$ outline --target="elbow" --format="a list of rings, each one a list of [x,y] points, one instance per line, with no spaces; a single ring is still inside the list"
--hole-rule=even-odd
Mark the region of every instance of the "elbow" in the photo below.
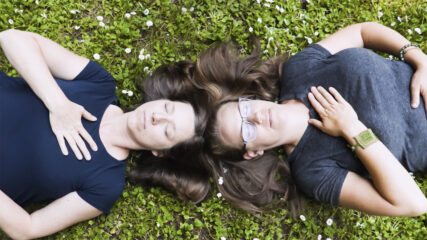
[[[402,216],[409,217],[415,217],[420,216],[426,213],[427,213],[427,199],[424,198],[423,200],[407,204],[405,214]]]
[[[15,35],[19,32],[19,30],[13,29],[9,29],[7,30],[1,31],[0,34],[0,41],[8,40],[6,39],[9,37]]]

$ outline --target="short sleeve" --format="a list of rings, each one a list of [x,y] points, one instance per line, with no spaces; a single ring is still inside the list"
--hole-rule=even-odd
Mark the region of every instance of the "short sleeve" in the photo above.
[[[74,81],[81,81],[86,80],[84,81],[104,82],[115,82],[115,80],[110,73],[97,63],[91,60],[90,60],[88,64],[86,66],[73,80]]]
[[[339,167],[334,160],[320,160],[321,164],[315,164],[305,169],[299,173],[294,177],[298,188],[307,195],[321,202],[325,202],[335,206],[339,204],[339,200],[342,187],[343,183],[348,172],[348,170]]]
[[[91,182],[89,182],[84,185],[81,190],[78,190],[77,192],[81,198],[97,209],[107,214],[109,213],[111,208],[115,202],[121,195],[125,185],[125,181],[123,176],[116,175],[115,177],[107,174],[102,175],[104,176],[97,176],[92,178],[92,180],[87,180]]]
[[[312,86],[313,82],[312,81],[320,75],[325,74],[325,67],[329,62],[329,58],[332,56],[328,50],[317,44],[312,44],[300,52],[293,56],[283,65],[281,79],[280,101],[292,99],[305,99],[304,93],[307,91],[307,85]]]

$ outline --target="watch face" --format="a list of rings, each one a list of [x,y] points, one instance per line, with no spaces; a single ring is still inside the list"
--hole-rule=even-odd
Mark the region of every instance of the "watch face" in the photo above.
[[[374,133],[373,133],[371,129],[367,129],[369,130],[364,131],[357,136],[356,139],[357,141],[363,149],[374,143],[378,140]]]

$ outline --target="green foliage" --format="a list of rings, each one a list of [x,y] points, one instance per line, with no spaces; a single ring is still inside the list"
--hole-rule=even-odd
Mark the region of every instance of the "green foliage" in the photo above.
[[[303,8],[300,1],[275,1],[267,7],[268,1],[252,1],[202,0],[170,1],[105,0],[25,0],[17,1],[7,0],[0,2],[0,30],[11,28],[36,32],[87,58],[94,59],[94,54],[99,54],[100,58],[97,62],[104,66],[117,80],[117,94],[125,107],[135,104],[141,96],[135,81],[140,76],[144,77],[157,67],[169,62],[185,59],[195,60],[199,53],[216,43],[232,39],[241,44],[243,53],[249,53],[248,39],[253,34],[261,40],[265,58],[285,52],[296,53],[308,45],[326,37],[340,28],[355,23],[366,21],[377,21],[396,30],[427,51],[426,37],[427,27],[427,2],[423,0],[374,0],[370,1],[332,0],[312,0]],[[337,239],[427,239],[426,215],[415,218],[372,217],[356,211],[333,207],[308,200],[304,212],[305,222],[298,216],[295,220],[283,209],[252,215],[234,208],[213,193],[205,202],[198,205],[191,205],[160,189],[128,185],[108,216],[103,215],[95,219],[76,225],[45,239],[219,239],[223,236],[227,239],[317,239],[320,234],[323,238]],[[427,194],[427,178],[417,175],[416,179],[423,191]],[[2,70],[12,74],[17,74],[5,59],[1,58]],[[105,26],[101,27],[97,16],[102,16]],[[122,93],[122,90],[135,92],[132,96]],[[331,227],[327,223],[327,219],[332,219]],[[421,30],[421,34],[415,32],[416,27]],[[130,47],[130,54],[124,51]],[[6,237],[0,233],[0,238]]]

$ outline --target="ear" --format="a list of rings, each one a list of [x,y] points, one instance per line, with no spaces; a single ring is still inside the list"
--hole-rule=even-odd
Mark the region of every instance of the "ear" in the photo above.
[[[152,153],[155,157],[162,157],[165,155],[161,152],[153,150]]]
[[[243,158],[247,160],[250,160],[256,157],[261,156],[264,154],[264,150],[258,150],[254,151],[248,151],[243,154]]]

